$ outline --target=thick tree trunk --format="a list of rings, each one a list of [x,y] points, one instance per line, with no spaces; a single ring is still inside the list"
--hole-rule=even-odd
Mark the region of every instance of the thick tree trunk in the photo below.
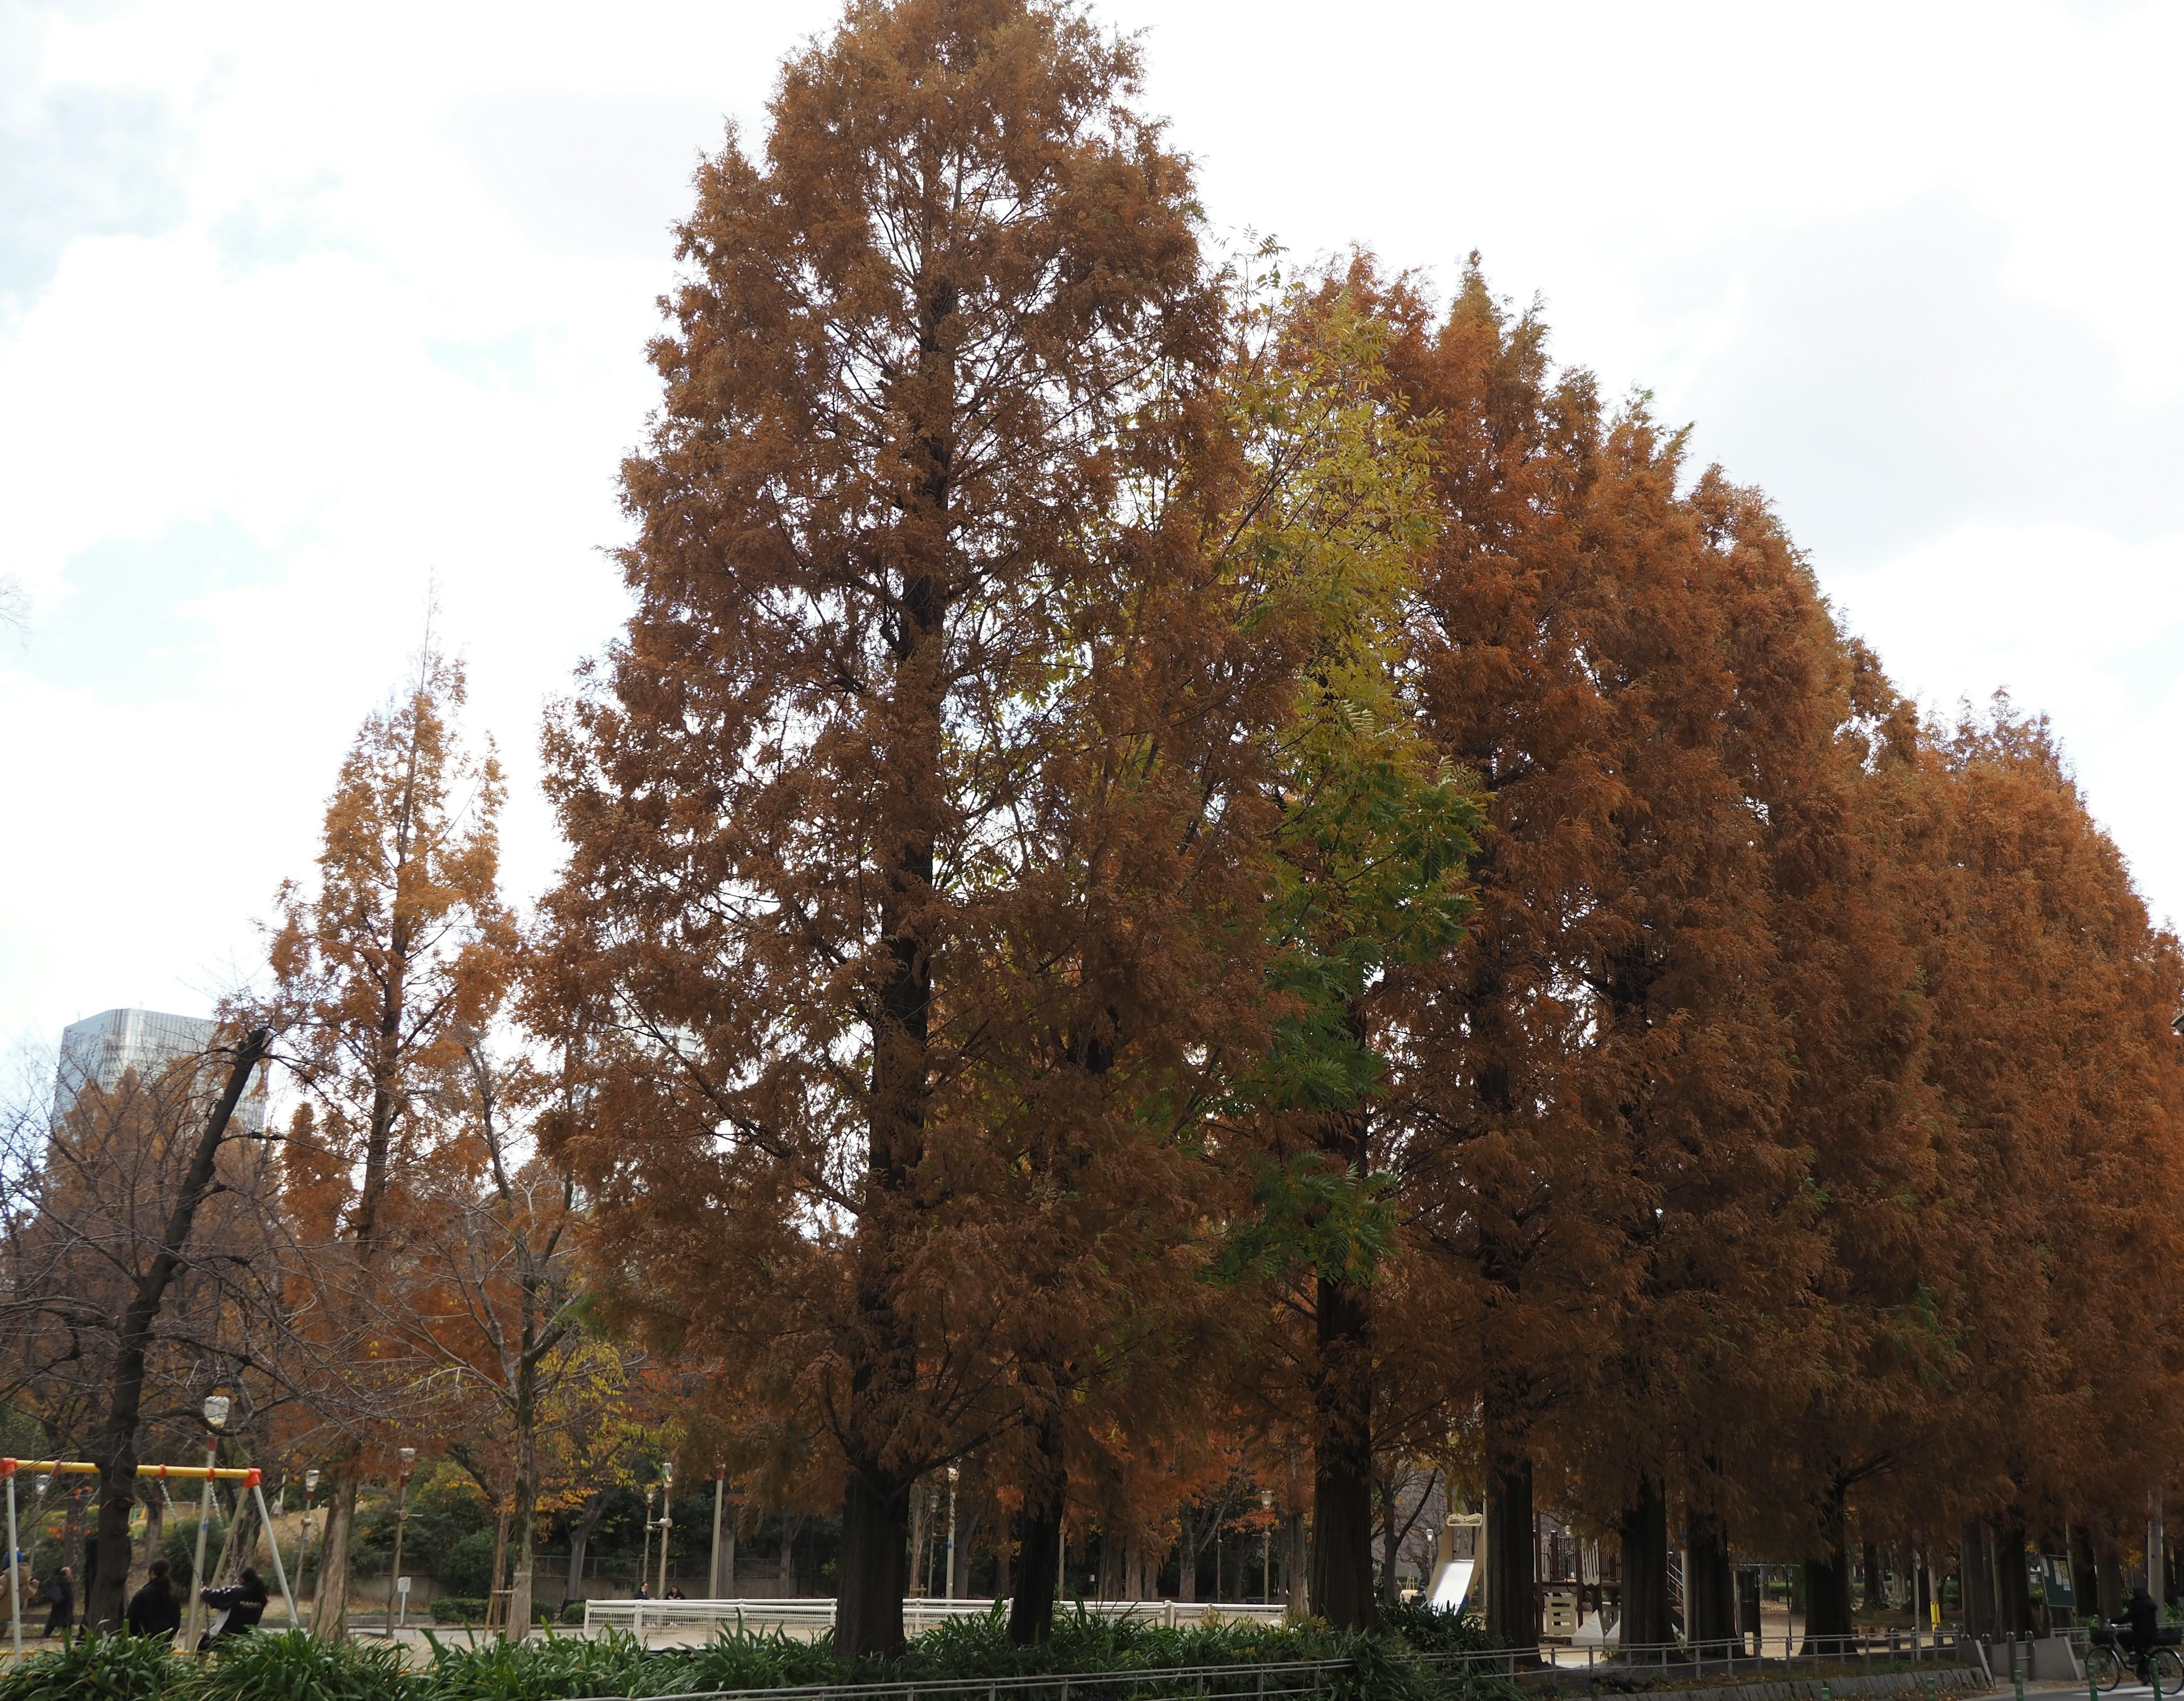
[[[1992,1640],[1997,1633],[1997,1614],[1991,1579],[1991,1557],[1982,1521],[1966,1519],[1960,1523],[1958,1552],[1959,1594],[1965,1631],[1975,1638]]]
[[[221,1095],[209,1110],[155,1250],[121,1317],[105,1415],[92,1451],[100,1469],[97,1552],[110,1558],[91,1582],[84,1598],[84,1624],[93,1632],[117,1628],[122,1624],[128,1584],[129,1517],[137,1497],[136,1451],[148,1350],[168,1290],[182,1262],[198,1213],[214,1183],[218,1152],[248,1080],[270,1047],[270,1035],[262,1028],[246,1036],[235,1054]]]
[[[873,1654],[886,1658],[898,1657],[904,1647],[903,1603],[905,1594],[909,1513],[907,1481],[868,1466],[850,1475],[845,1496],[837,1621],[837,1649],[846,1660]],[[788,1550],[788,1536],[784,1525],[784,1564]]]
[[[1997,1579],[2000,1591],[1998,1604],[2002,1627],[2005,1634],[2021,1636],[2029,1634],[2035,1629],[2026,1555],[2027,1530],[2022,1514],[2014,1509],[1995,1529],[1995,1545]]]
[[[1685,1577],[1687,1639],[1696,1649],[1730,1643],[1738,1637],[1735,1584],[1725,1525],[1719,1514],[1694,1511],[1687,1518]]]
[[[1485,1413],[1487,1473],[1485,1519],[1486,1628],[1494,1646],[1525,1651],[1536,1659],[1539,1613],[1533,1543],[1533,1462],[1520,1436],[1499,1423],[1490,1403]]]
[[[983,1525],[983,1511],[972,1510],[966,1514],[959,1509],[955,1558],[948,1581],[949,1597],[952,1599],[967,1598],[970,1588],[970,1576],[974,1544]],[[1134,1543],[1129,1552],[1134,1555],[1135,1548]]]
[[[508,1509],[504,1505],[497,1513],[494,1532],[495,1536],[488,1598],[488,1620],[491,1615],[493,1598],[500,1595],[508,1586],[506,1571],[510,1519]],[[509,1634],[509,1621],[504,1618],[501,1627],[504,1638]],[[661,1549],[663,1555],[666,1548],[665,1535],[663,1531]],[[668,1515],[663,1502],[663,1516]]]
[[[1620,1518],[1622,1602],[1619,1636],[1622,1648],[1663,1644],[1673,1639],[1669,1592],[1666,1498],[1660,1481],[1649,1475],[1642,1475]]]
[[[1881,1556],[1877,1543],[1869,1540],[1863,1544],[1862,1560],[1864,1573],[1863,1595],[1863,1605],[1867,1611],[1875,1613],[1886,1612],[1888,1604],[1884,1581]]]
[[[588,1497],[577,1520],[571,1525],[570,1557],[565,1579],[562,1603],[564,1606],[579,1597],[588,1543],[603,1517],[606,1505],[605,1493],[596,1492]]]
[[[361,1470],[360,1453],[352,1445],[332,1465],[333,1485],[326,1509],[325,1529],[318,1560],[311,1626],[314,1637],[330,1643],[345,1639],[350,1580],[350,1548]]]
[[[1822,1505],[1822,1537],[1826,1545],[1824,1553],[1807,1558],[1804,1565],[1808,1603],[1804,1647],[1807,1653],[1834,1652],[1854,1632],[1852,1582],[1847,1522],[1847,1494],[1841,1483],[1832,1484]]]
[[[519,1393],[516,1427],[516,1471],[511,1519],[515,1548],[507,1634],[519,1641],[528,1637],[532,1628],[532,1594],[535,1549],[536,1503],[538,1470],[534,1411],[527,1388]]]
[[[142,1538],[132,1559],[131,1588],[139,1587],[152,1559],[159,1557],[164,1536],[164,1525],[166,1508],[164,1497],[159,1492],[155,1484],[152,1492],[143,1500],[145,1513]]]
[[[1195,1536],[1195,1519],[1190,1508],[1184,1508],[1178,1515],[1178,1601],[1184,1603],[1195,1603],[1197,1600],[1197,1563],[1201,1544]]]
[[[738,1598],[737,1548],[740,1507],[735,1503],[731,1503],[726,1516],[722,1536],[723,1559],[722,1576],[716,1586],[721,1592],[721,1598]]]
[[[1022,1647],[1046,1642],[1051,1636],[1056,1596],[1060,1584],[1060,1548],[1067,1498],[1067,1473],[1059,1416],[1050,1412],[1041,1419],[1035,1433],[1036,1446],[1023,1489],[1023,1543],[1019,1581],[1009,1617],[1009,1639]]]
[[[1309,1587],[1309,1553],[1306,1519],[1301,1513],[1291,1512],[1286,1520],[1287,1543],[1285,1572],[1287,1607],[1291,1614],[1302,1617],[1311,1610]]]
[[[1381,1570],[1379,1582],[1379,1598],[1382,1604],[1393,1607],[1400,1600],[1396,1564],[1398,1546],[1401,1537],[1399,1527],[1399,1489],[1391,1471],[1380,1478]]]
[[[1314,1612],[1336,1629],[1369,1628],[1376,1617],[1372,1571],[1371,1323],[1368,1296],[1362,1287],[1322,1277],[1317,1290],[1313,1528],[1310,1588]]]
[[[2124,1603],[2123,1574],[2119,1545],[2112,1536],[2103,1534],[2097,1542],[2098,1563],[2097,1569],[2098,1580],[2096,1595],[2098,1610],[2103,1620],[2114,1620],[2121,1616]]]

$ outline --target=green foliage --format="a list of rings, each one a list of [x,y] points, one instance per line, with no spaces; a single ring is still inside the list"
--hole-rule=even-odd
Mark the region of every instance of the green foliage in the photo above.
[[[160,1641],[119,1635],[86,1638],[71,1647],[32,1656],[0,1678],[0,1701],[126,1701],[176,1693],[179,1682],[188,1675],[188,1667]]]
[[[484,1596],[489,1590],[495,1537],[492,1530],[478,1530],[460,1537],[441,1553],[432,1571],[442,1587],[455,1594]]]
[[[1349,1661],[1351,1670],[1336,1684],[1333,1701],[1448,1701],[1448,1687],[1418,1656],[1483,1646],[1477,1622],[1422,1608],[1388,1609],[1384,1630],[1372,1636],[1331,1631],[1318,1621],[1286,1625],[1218,1621],[1184,1628],[1092,1615],[1082,1604],[1058,1615],[1048,1642],[1020,1648],[1008,1640],[1005,1606],[981,1618],[952,1620],[913,1639],[900,1660],[844,1661],[828,1636],[808,1642],[772,1630],[727,1631],[701,1648],[648,1650],[624,1633],[589,1639],[548,1634],[521,1644],[432,1637],[429,1664],[404,1670],[397,1650],[376,1641],[324,1646],[303,1633],[259,1633],[223,1641],[207,1659],[181,1659],[158,1642],[115,1636],[35,1656],[0,1678],[0,1701],[570,1701],[571,1698],[781,1688],[841,1682],[1002,1677],[1324,1659]],[[1465,1701],[1509,1701],[1490,1680],[1462,1685]],[[482,1601],[451,1602],[482,1616]]]
[[[196,1509],[193,1505],[187,1509],[187,1517],[170,1516],[164,1525],[160,1547],[160,1554],[169,1561],[175,1586],[180,1592],[189,1590],[193,1577],[198,1528]],[[216,1564],[223,1546],[226,1526],[216,1511],[207,1525],[205,1548],[207,1566]]]
[[[1382,1171],[1360,1176],[1354,1168],[1338,1171],[1316,1154],[1301,1154],[1284,1163],[1268,1157],[1257,1162],[1251,1213],[1224,1236],[1214,1269],[1214,1279],[1224,1286],[1282,1280],[1299,1263],[1327,1279],[1361,1285],[1368,1283],[1392,1240],[1395,1224],[1392,1177]]]
[[[182,1693],[207,1701],[407,1701],[419,1692],[403,1670],[399,1650],[385,1643],[351,1642],[330,1646],[300,1631],[275,1634],[258,1633],[220,1639]]]
[[[610,1635],[594,1640],[551,1636],[518,1645],[491,1641],[473,1646],[433,1642],[433,1659],[414,1690],[418,1701],[562,1701],[562,1698],[660,1693],[694,1687],[680,1680],[691,1664],[688,1652],[668,1651],[648,1654],[631,1637]]]
[[[421,1468],[410,1489],[404,1543],[405,1569],[432,1576],[446,1587],[461,1592],[484,1592],[482,1579],[472,1580],[466,1585],[455,1582],[447,1570],[455,1548],[484,1533],[489,1564],[493,1512],[482,1491],[454,1460],[443,1458]],[[391,1554],[397,1511],[397,1499],[390,1493],[359,1512],[358,1554],[365,1561],[382,1560]]]
[[[431,1608],[433,1621],[442,1624],[469,1624],[482,1622],[488,1603],[484,1595],[443,1594],[433,1598]]]
[[[1451,1654],[1486,1651],[1494,1646],[1476,1609],[1438,1608],[1420,1600],[1381,1606],[1379,1612],[1379,1628],[1421,1654]]]

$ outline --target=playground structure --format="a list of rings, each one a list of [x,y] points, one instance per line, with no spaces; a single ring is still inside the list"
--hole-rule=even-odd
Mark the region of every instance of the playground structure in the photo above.
[[[13,1658],[22,1658],[20,1549],[15,1477],[20,1470],[41,1475],[99,1475],[103,1469],[96,1464],[79,1461],[33,1461],[0,1458],[0,1478],[5,1481],[10,1634]],[[270,1534],[272,1525],[262,1492],[262,1474],[259,1469],[141,1464],[136,1467],[136,1476],[162,1481],[195,1481],[205,1484],[200,1507],[201,1526],[209,1508],[212,1483],[229,1481],[247,1486],[254,1498],[261,1525]],[[298,1621],[295,1603],[286,1576],[277,1540],[270,1543],[276,1580],[292,1623]],[[202,1598],[203,1585],[201,1564],[192,1580],[192,1602]]]
[[[1472,1584],[1485,1563],[1486,1536],[1485,1516],[1474,1514],[1449,1514],[1438,1535],[1436,1559],[1426,1592],[1426,1601],[1434,1608],[1452,1610],[1462,1608],[1472,1591]]]

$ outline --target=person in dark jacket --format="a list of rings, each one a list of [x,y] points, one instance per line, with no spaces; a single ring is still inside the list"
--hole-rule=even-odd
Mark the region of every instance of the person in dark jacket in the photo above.
[[[75,1621],[75,1598],[72,1568],[64,1565],[48,1584],[45,1598],[49,1607],[49,1615],[42,1635],[50,1637],[58,1631],[64,1646],[69,1640]]]
[[[208,1633],[201,1645],[209,1645],[214,1638],[244,1634],[256,1628],[268,1604],[269,1595],[255,1569],[245,1567],[237,1585],[226,1588],[206,1590],[201,1598],[209,1609],[225,1611],[225,1616],[215,1629]]]
[[[2137,1676],[2142,1682],[2148,1679],[2148,1661],[2155,1647],[2161,1610],[2143,1586],[2136,1589],[2127,1610],[2127,1631],[2120,1642],[2134,1654]]]
[[[137,1636],[171,1637],[181,1629],[181,1605],[172,1582],[170,1562],[162,1557],[151,1561],[147,1582],[129,1602],[125,1617],[129,1633]]]

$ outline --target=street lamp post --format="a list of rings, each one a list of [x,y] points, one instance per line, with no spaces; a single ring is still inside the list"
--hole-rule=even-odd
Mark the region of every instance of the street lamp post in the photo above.
[[[203,1487],[192,1570],[190,1607],[184,1639],[186,1650],[196,1648],[203,1621],[203,1570],[214,1481],[210,1472],[217,1467],[219,1441],[232,1403],[227,1396],[216,1393],[207,1397],[202,1410],[210,1432],[208,1451],[207,1475]]]
[[[1262,1602],[1271,1604],[1271,1536],[1273,1525],[1272,1513],[1274,1497],[1270,1490],[1261,1490],[1260,1498],[1262,1509],[1268,1515],[1268,1521],[1262,1534]],[[1392,1570],[1392,1555],[1389,1563]]]
[[[414,1465],[415,1449],[404,1446],[398,1450],[400,1462],[398,1488],[398,1517],[389,1586],[387,1609],[387,1636],[392,1639],[398,1626],[396,1596],[399,1589],[404,1530],[406,1525],[406,1495]],[[406,1597],[402,1603],[406,1615]]]
[[[297,1576],[298,1587],[302,1587],[305,1571],[311,1523],[311,1499],[320,1480],[320,1472],[313,1467],[304,1473],[304,1497],[302,1515]],[[315,1620],[316,1589],[315,1581],[313,1587],[311,1618]]]
[[[644,1587],[649,1572],[651,1537],[654,1526],[654,1502],[657,1489],[649,1486],[647,1490],[639,1571],[638,1575],[637,1590],[641,1595],[644,1591]]]
[[[666,1596],[670,1537],[672,1525],[671,1514],[672,1465],[669,1462],[662,1467],[660,1560],[657,1598],[665,1599]]]
[[[946,1563],[947,1568],[944,1588],[944,1598],[952,1600],[956,1574],[957,1526],[957,1492],[959,1479],[959,1466],[951,1463],[947,1470],[949,1490]]]
[[[712,1539],[707,1591],[708,1599],[721,1598],[721,1571],[720,1562],[724,1508],[725,1469],[716,1469],[715,1504],[713,1516]]]

